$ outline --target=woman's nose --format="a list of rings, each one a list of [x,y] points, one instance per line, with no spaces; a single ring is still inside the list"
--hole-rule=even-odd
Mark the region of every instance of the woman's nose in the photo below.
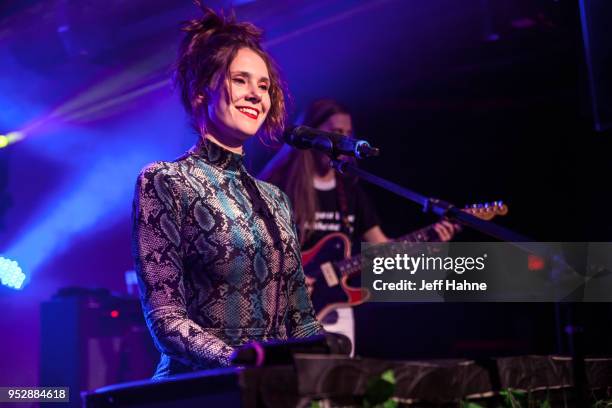
[[[260,90],[257,84],[251,84],[248,88],[248,93],[245,97],[246,100],[253,103],[257,103],[262,100],[261,99],[261,95],[259,94]]]
[[[253,103],[257,103],[261,101],[261,97],[256,93],[254,93],[250,92],[249,94],[245,96],[245,99],[250,102]]]

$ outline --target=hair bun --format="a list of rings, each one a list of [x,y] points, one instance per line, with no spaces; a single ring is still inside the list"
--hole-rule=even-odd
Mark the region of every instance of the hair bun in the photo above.
[[[226,23],[224,17],[216,13],[210,8],[202,5],[200,0],[195,0],[196,5],[202,10],[203,16],[198,19],[193,19],[185,22],[182,29],[186,33],[194,35],[204,35],[208,36],[222,29]]]
[[[263,31],[251,23],[243,22],[237,22],[235,14],[226,17],[223,12],[217,13],[209,7],[202,4],[201,0],[194,0],[194,3],[202,10],[203,16],[198,19],[193,19],[184,23],[182,30],[186,32],[187,36],[199,43],[207,41],[217,34],[228,35],[246,41],[253,40],[256,42],[261,42],[263,35]]]

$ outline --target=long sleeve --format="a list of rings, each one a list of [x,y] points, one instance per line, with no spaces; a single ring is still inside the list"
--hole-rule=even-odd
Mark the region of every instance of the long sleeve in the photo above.
[[[319,321],[317,320],[311,300],[307,290],[303,269],[300,260],[299,264],[290,280],[288,291],[289,303],[288,301],[289,321],[289,333],[290,337],[308,337],[314,335],[323,333],[324,331]],[[291,222],[295,239],[296,245],[299,249],[297,230],[293,211],[288,197],[283,193],[287,207],[291,216]]]
[[[183,269],[183,262],[181,254],[181,211],[176,190],[172,191],[172,181],[163,163],[156,163],[145,168],[138,178],[134,200],[133,213],[133,252],[145,319],[158,348],[163,353],[194,368],[205,368],[214,365],[226,366],[233,351],[231,347],[210,331],[206,330],[189,318],[186,305]]]
[[[323,328],[315,316],[314,310],[309,296],[307,290],[305,282],[305,277],[301,267],[295,273],[292,279],[289,289],[289,333],[290,337],[307,337],[323,333]]]

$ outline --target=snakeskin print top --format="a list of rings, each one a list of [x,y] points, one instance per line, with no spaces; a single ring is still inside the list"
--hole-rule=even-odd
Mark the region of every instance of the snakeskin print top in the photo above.
[[[147,166],[138,177],[134,202],[133,251],[145,318],[156,344],[162,355],[155,377],[201,369],[227,366],[233,349],[251,340],[262,341],[292,337],[305,337],[320,333],[322,329],[315,317],[305,285],[298,242],[288,198],[275,186],[255,179],[245,171],[241,155],[230,152],[209,141],[201,141],[186,154],[173,162],[156,162]]]

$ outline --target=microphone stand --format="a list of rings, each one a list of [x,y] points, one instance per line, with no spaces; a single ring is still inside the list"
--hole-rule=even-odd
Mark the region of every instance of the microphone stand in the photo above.
[[[556,267],[568,267],[562,255],[552,248],[542,245],[532,246],[533,240],[528,237],[465,212],[448,202],[431,197],[427,197],[416,192],[361,169],[349,162],[341,160],[336,156],[328,153],[331,159],[331,164],[334,169],[342,174],[348,173],[414,202],[420,205],[425,213],[432,213],[442,217],[446,217],[490,236],[509,243],[523,250],[545,258],[551,259]],[[569,351],[572,358],[572,368],[574,384],[578,406],[587,406],[587,388],[584,355],[582,348],[582,338],[583,328],[579,322],[573,322],[572,314],[569,313],[564,332],[568,335]],[[557,316],[559,316],[560,303],[556,301]],[[561,343],[558,338],[557,344]]]
[[[542,253],[542,246],[533,247],[525,243],[534,242],[529,237],[519,234],[511,230],[481,219],[461,210],[450,203],[445,201],[430,197],[426,197],[416,192],[368,172],[348,162],[332,157],[331,159],[332,167],[342,174],[347,173],[358,177],[416,203],[423,207],[423,212],[427,213],[431,212],[441,217],[446,217],[458,221],[463,224],[479,231],[489,236],[512,243],[529,252],[544,256],[554,256],[555,253],[548,251]]]

